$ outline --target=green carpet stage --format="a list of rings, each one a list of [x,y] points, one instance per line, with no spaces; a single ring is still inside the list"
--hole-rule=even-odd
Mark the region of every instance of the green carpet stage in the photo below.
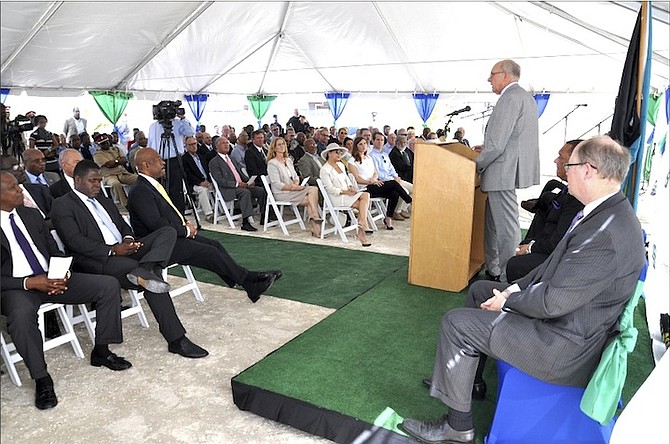
[[[268,294],[339,309],[330,316],[233,378],[231,382],[234,400],[239,408],[337,442],[410,442],[396,431],[395,424],[404,417],[431,419],[441,416],[446,410],[442,403],[430,397],[420,380],[431,375],[440,320],[446,311],[463,305],[466,292],[452,293],[408,285],[407,280],[407,258],[332,247],[206,232],[208,236],[219,239],[239,262],[252,269],[280,267],[285,275]],[[628,378],[623,395],[624,403],[628,401],[653,369],[643,303],[636,310],[635,324],[639,331],[637,348],[629,357]],[[495,362],[489,359],[485,375],[489,388],[486,400],[473,402],[473,412],[477,433],[476,442],[481,444],[489,429],[495,408],[496,382]],[[220,279],[193,270],[200,281],[220,283]]]

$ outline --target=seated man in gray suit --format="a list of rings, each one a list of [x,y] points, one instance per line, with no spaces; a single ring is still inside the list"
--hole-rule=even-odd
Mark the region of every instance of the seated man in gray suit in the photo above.
[[[247,231],[257,231],[257,228],[252,225],[249,220],[253,212],[253,200],[256,200],[260,206],[261,212],[260,220],[264,220],[265,205],[267,196],[264,187],[258,187],[253,184],[249,185],[246,182],[250,179],[236,167],[229,155],[230,147],[230,143],[226,137],[221,136],[216,142],[217,155],[210,160],[209,167],[210,173],[217,185],[225,201],[230,201],[238,199],[243,221],[241,229]]]
[[[618,320],[634,290],[645,259],[640,224],[630,203],[620,190],[629,168],[630,152],[607,136],[592,138],[577,145],[564,167],[567,171],[570,193],[585,205],[552,253],[541,265],[511,286],[491,281],[477,281],[470,288],[466,307],[449,311],[443,317],[429,394],[450,407],[448,413],[439,420],[424,422],[407,418],[400,427],[421,442],[474,442],[475,433],[471,412],[473,385],[482,384],[483,361],[486,355],[505,361],[534,377],[554,384],[585,387],[599,363],[603,349],[618,332]]]
[[[323,159],[317,153],[317,149],[316,142],[311,138],[307,138],[304,143],[304,148],[305,154],[300,158],[296,164],[300,175],[303,180],[308,177],[309,177],[307,184],[313,186],[318,186],[316,181],[320,176],[320,170],[324,163]]]

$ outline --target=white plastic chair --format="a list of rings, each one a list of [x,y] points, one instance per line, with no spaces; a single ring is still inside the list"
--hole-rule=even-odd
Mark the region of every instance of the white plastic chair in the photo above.
[[[347,232],[358,230],[358,222],[353,208],[349,206],[334,206],[320,178],[316,181],[323,198],[323,208],[322,212],[323,216],[323,221],[321,227],[321,239],[323,239],[325,235],[332,233],[337,233],[343,242],[348,242],[346,235]],[[350,224],[343,227],[339,219],[339,213],[344,213],[349,216]],[[326,229],[327,217],[329,215],[333,225],[333,227]]]
[[[297,223],[303,231],[306,227],[297,204],[287,201],[278,201],[275,199],[266,175],[262,175],[261,178],[267,195],[266,204],[266,209],[264,217],[264,233],[270,227],[278,225],[281,227],[283,233],[288,236],[289,234],[286,226]],[[295,217],[288,220],[284,220],[283,215],[283,209],[288,206],[292,209]],[[277,220],[273,221],[268,221],[270,208],[274,210]]]
[[[70,343],[77,357],[83,359],[84,355],[72,324],[66,312],[64,304],[58,303],[45,303],[40,306],[37,313],[38,317],[38,327],[41,333],[43,342],[43,350],[46,351],[66,343]],[[1,353],[11,380],[15,385],[20,386],[22,385],[20,378],[16,369],[15,364],[23,360],[23,357],[17,352],[13,342],[6,342],[4,336],[4,331],[0,335],[0,343]],[[65,329],[65,333],[53,339],[46,339],[45,334],[45,329],[44,314],[51,310],[56,310]]]
[[[213,224],[217,224],[217,222],[225,217],[229,224],[230,228],[236,229],[235,221],[243,219],[241,214],[234,215],[234,201],[225,201],[216,181],[214,179],[210,173],[210,177],[214,190],[214,209]]]

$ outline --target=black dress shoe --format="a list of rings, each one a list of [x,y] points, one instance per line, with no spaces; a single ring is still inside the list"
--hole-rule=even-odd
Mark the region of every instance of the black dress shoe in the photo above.
[[[49,376],[36,380],[35,405],[37,409],[44,410],[55,407],[58,403],[58,401],[54,389],[53,382],[50,376]]]
[[[482,380],[481,382],[475,382],[473,385],[472,395],[472,399],[481,400],[485,399],[487,388],[485,381]],[[422,381],[423,384],[429,388],[431,387],[432,383],[432,378],[424,378]]]
[[[487,388],[485,381],[478,382],[480,383],[475,382],[473,385],[472,395],[472,399],[481,400],[485,399]]]
[[[178,354],[185,357],[190,358],[201,358],[206,356],[210,353],[204,349],[200,347],[192,342],[185,336],[184,336],[179,339],[168,344],[168,350],[172,353]]]
[[[259,279],[250,282],[246,280],[243,284],[243,288],[247,291],[248,298],[254,303],[258,301],[260,297],[275,281],[279,277],[281,277],[281,272],[278,274],[271,272],[264,272],[259,274]]]
[[[259,230],[248,222],[246,222],[242,224],[241,228],[243,231],[247,231],[252,232],[258,231]]]
[[[491,281],[500,282],[500,275],[495,275],[491,274],[487,269],[485,272],[485,274],[487,279]]]
[[[474,443],[475,433],[475,429],[460,431],[455,430],[449,425],[445,416],[437,420],[429,421],[420,421],[412,419],[406,419],[401,423],[399,427],[408,434],[419,441],[426,443]]]
[[[132,365],[131,363],[111,352],[107,357],[101,357],[93,353],[91,355],[91,365],[96,367],[105,366],[111,370],[118,371],[129,369]]]
[[[266,271],[260,272],[259,271],[257,280],[261,280],[268,279],[274,276],[275,280],[275,281],[280,279],[282,277],[283,273],[279,270],[268,270],[270,271]]]
[[[161,278],[151,271],[141,267],[138,267],[126,275],[126,278],[133,284],[141,287],[150,292],[159,294],[169,292],[171,288],[170,285]]]

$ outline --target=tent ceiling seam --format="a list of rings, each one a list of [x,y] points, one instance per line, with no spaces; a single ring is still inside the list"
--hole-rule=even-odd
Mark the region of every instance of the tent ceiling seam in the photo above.
[[[281,24],[279,29],[275,37],[275,41],[260,83],[256,94],[262,94],[263,89],[268,72],[271,68],[274,62],[274,60],[278,52],[280,44],[285,32],[286,24],[288,20],[288,14],[291,6],[291,2],[285,2],[284,6],[284,10]]]
[[[546,2],[538,2],[534,1],[529,3],[533,5],[549,12],[569,22],[579,26],[597,35],[622,46],[627,49],[630,44],[629,40],[625,38],[589,24],[575,17],[559,8]],[[653,53],[654,60],[667,65],[669,64],[669,59],[657,53]]]
[[[418,77],[412,67],[409,61],[409,58],[403,48],[400,44],[396,36],[381,10],[376,2],[371,2],[378,16],[382,22],[391,38],[394,44],[402,57],[403,65],[410,74],[418,88],[419,88],[421,92],[427,92],[423,84]]]
[[[117,85],[113,88],[114,90],[123,89],[127,89],[127,84],[137,73],[162,51],[177,37],[196,19],[215,2],[211,1],[208,1],[199,3],[174,30],[167,35],[163,40],[153,47],[146,56],[141,59]]]
[[[52,2],[45,12],[33,26],[9,57],[2,63],[2,67],[0,69],[0,74],[5,72],[5,71],[9,66],[23,50],[43,28],[47,29],[46,24],[62,5],[63,1]]]
[[[585,47],[601,55],[611,57],[607,54],[597,49],[587,45],[583,42],[569,36],[547,27],[525,16],[515,12],[495,2],[489,2],[489,4],[515,17],[517,17],[523,21],[538,28],[546,31],[556,35],[577,45]]]

